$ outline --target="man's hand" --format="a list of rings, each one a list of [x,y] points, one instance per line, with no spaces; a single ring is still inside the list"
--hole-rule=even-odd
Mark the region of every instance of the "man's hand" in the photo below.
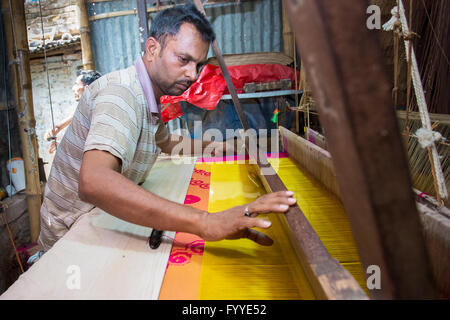
[[[55,152],[57,148],[57,143],[56,141],[52,141],[49,146],[48,149],[48,153],[51,154]]]
[[[48,140],[50,140],[50,138],[56,137],[57,134],[61,131],[61,127],[59,125],[55,125],[55,127],[53,128],[48,129],[45,135],[45,139]]]
[[[266,235],[250,228],[256,227],[266,229],[271,226],[271,222],[257,217],[260,213],[266,213],[270,212],[281,213],[287,212],[290,206],[295,204],[296,200],[293,196],[293,192],[289,191],[284,191],[264,195],[248,205],[234,207],[226,211],[215,213],[209,213],[206,217],[205,230],[201,237],[208,241],[216,241],[224,239],[234,239],[247,238],[261,245],[269,246],[273,244],[273,240]],[[249,217],[245,216],[245,208],[248,207],[248,212],[252,215]]]

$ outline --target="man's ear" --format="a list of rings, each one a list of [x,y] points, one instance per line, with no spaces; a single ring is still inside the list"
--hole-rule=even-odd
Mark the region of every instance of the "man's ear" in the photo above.
[[[161,48],[160,44],[159,43],[155,38],[151,37],[149,37],[146,42],[145,48],[146,46],[145,59],[146,59],[150,62],[156,57],[159,55]]]

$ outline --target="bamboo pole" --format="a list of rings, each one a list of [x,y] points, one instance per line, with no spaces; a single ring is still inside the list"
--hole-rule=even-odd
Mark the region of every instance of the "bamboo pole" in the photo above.
[[[287,18],[285,5],[283,2],[282,7],[282,13],[283,33],[284,53],[290,57],[294,58],[294,41],[292,29],[289,22],[288,18]]]
[[[89,23],[88,15],[86,7],[84,0],[77,0],[77,7],[79,11],[78,13],[80,25],[81,44],[83,69],[88,70],[93,70],[95,69],[92,50],[91,43]]]
[[[4,23],[8,53],[8,59],[10,63],[13,80],[14,95],[15,99],[19,125],[19,133],[21,141],[22,154],[24,162],[26,181],[26,193],[30,225],[31,241],[36,242],[40,232],[40,219],[41,193],[38,164],[38,146],[36,138],[35,125],[36,123],[34,115],[29,54],[25,15],[24,6],[24,1],[14,1],[2,0],[2,11],[4,15]]]

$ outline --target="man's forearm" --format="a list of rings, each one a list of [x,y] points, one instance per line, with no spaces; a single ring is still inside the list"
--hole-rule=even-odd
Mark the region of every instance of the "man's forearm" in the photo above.
[[[80,195],[83,201],[91,203],[112,215],[123,220],[136,224],[161,230],[176,231],[192,233],[201,236],[202,233],[203,223],[206,213],[191,207],[185,206],[159,197],[147,191],[141,187],[135,184],[117,172],[108,168],[101,168],[91,173],[87,181],[80,183]]]
[[[171,134],[168,139],[164,144],[160,146],[162,151],[169,154],[184,155],[202,156],[215,154],[215,149],[218,148],[225,150],[224,146],[226,142],[219,142],[204,140],[196,140],[186,136],[182,136]]]

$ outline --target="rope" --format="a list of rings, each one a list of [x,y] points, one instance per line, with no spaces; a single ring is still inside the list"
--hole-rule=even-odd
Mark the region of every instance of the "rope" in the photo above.
[[[6,211],[4,210],[8,207],[0,203],[0,212],[2,215],[4,223],[7,229],[12,246],[15,253],[16,258],[19,265],[22,273],[24,273],[24,269],[17,251],[12,234],[10,229],[5,215],[6,215]]]
[[[6,70],[6,49],[3,55],[3,62],[2,67],[3,65],[4,85],[4,97],[6,109],[7,126],[8,134],[8,159],[11,163],[12,156],[11,137],[10,121],[9,116],[9,107],[7,83]],[[12,194],[12,170],[8,170],[9,172],[9,184],[11,189],[11,196]],[[5,43],[4,34],[2,31],[2,43]]]
[[[55,130],[54,115],[52,105],[52,100],[51,93],[49,76],[48,69],[48,64],[46,52],[46,48],[45,37],[43,21],[42,11],[41,2],[42,1],[38,0],[39,4],[40,16],[41,24],[42,36],[44,52],[44,56],[45,66],[47,81],[49,98],[51,115],[53,134]],[[57,143],[55,135],[50,138],[52,140],[55,145],[55,147],[57,147]]]
[[[294,67],[295,87],[295,91],[296,89],[295,98],[295,105],[297,109],[299,103],[298,99],[298,95],[297,90],[299,89],[298,85],[297,72],[297,58],[296,45],[296,41],[294,31],[292,37],[293,38],[294,46]],[[296,123],[295,121],[296,129],[296,133],[298,134],[300,133],[299,124],[299,115],[297,111],[295,115]]]
[[[412,47],[412,44],[408,36],[404,41],[408,61],[411,65],[411,76],[415,91],[416,98],[423,128],[427,130],[432,130],[431,123],[428,111],[424,92],[415,53]],[[438,201],[441,202],[440,198],[446,199],[448,198],[448,194],[442,169],[435,143],[433,143],[428,149],[430,161],[433,167],[433,177],[436,182],[436,193]],[[405,34],[410,35],[409,27],[406,18],[405,11],[402,0],[399,0],[398,12],[399,12],[402,29]]]

